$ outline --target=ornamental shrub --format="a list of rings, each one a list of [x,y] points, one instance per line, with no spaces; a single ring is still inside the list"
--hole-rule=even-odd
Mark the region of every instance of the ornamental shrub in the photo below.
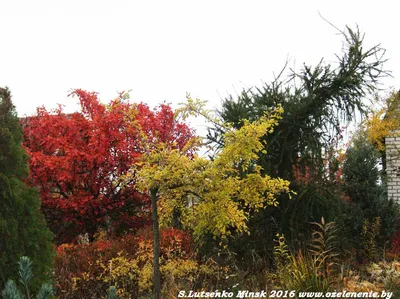
[[[100,238],[94,242],[82,244],[64,244],[58,247],[55,262],[55,278],[57,285],[57,290],[59,298],[102,298],[109,292],[110,286],[115,287],[115,294],[120,298],[136,298],[150,294],[153,286],[153,244],[151,227],[140,230],[136,235],[127,235],[111,239]],[[172,228],[161,230],[161,254],[160,261],[163,284],[162,292],[166,298],[170,298],[168,294],[177,294],[177,290],[197,288],[200,281],[203,286],[210,281],[214,281],[219,272],[223,278],[223,271],[210,261],[206,263],[196,260],[193,247],[193,243],[190,236],[187,232]]]

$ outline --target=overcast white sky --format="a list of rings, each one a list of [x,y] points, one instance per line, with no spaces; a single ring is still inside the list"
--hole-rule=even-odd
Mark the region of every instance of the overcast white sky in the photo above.
[[[68,112],[76,109],[76,100],[67,98],[68,91],[74,87],[99,92],[103,102],[107,102],[116,96],[117,91],[132,89],[132,99],[154,106],[164,101],[175,104],[184,101],[187,91],[193,96],[209,101],[213,107],[219,104],[220,98],[239,90],[271,80],[273,73],[278,74],[287,58],[291,58],[291,66],[300,67],[303,62],[314,65],[323,57],[329,61],[334,60],[334,53],[340,53],[343,38],[319,16],[318,11],[327,19],[342,30],[346,24],[355,27],[356,23],[366,33],[365,42],[370,46],[380,43],[387,51],[388,62],[386,68],[392,71],[394,77],[384,81],[384,88],[400,88],[396,80],[400,77],[400,46],[397,1],[305,1],[195,1],[110,1],[94,0],[44,1],[0,0],[0,86],[9,86],[19,115],[32,115],[37,106],[43,105],[47,108],[54,108],[57,103],[66,104]]]

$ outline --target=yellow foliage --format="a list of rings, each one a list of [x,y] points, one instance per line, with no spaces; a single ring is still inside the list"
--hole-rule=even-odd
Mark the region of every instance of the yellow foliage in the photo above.
[[[198,261],[190,259],[185,260],[181,259],[173,259],[167,261],[161,268],[161,272],[164,277],[164,283],[163,292],[166,296],[166,298],[175,298],[179,291],[185,288],[188,289],[193,289],[194,285],[200,281],[203,281],[203,287],[204,285],[204,281],[206,277],[226,277],[230,269],[215,265],[211,259],[208,263],[200,264]]]
[[[139,269],[137,265],[137,261],[135,259],[131,259],[120,255],[119,256],[108,261],[108,265],[106,265],[99,263],[104,272],[100,275],[97,279],[115,286],[116,287],[117,295],[122,298],[129,298],[131,293],[136,287],[135,282],[139,273]]]
[[[392,94],[389,98],[384,101],[383,108],[376,111],[373,111],[369,117],[366,121],[367,135],[368,139],[371,143],[376,144],[377,148],[382,151],[385,149],[385,145],[384,140],[385,137],[396,136],[400,133],[397,132],[400,128],[400,92],[392,93]]]
[[[197,270],[199,266],[197,262],[194,260],[171,260],[160,268],[161,272],[166,274],[166,277],[169,277],[171,280],[171,277],[176,278],[185,278],[193,282],[196,275]]]
[[[140,292],[143,292],[150,291],[153,285],[153,266],[151,262],[149,261],[147,261],[144,265],[140,272],[139,281],[139,288]]]
[[[209,233],[223,239],[230,235],[232,229],[241,232],[246,232],[249,209],[256,210],[271,205],[278,205],[275,196],[282,192],[289,192],[289,182],[278,178],[273,178],[261,175],[261,168],[254,163],[265,146],[261,139],[265,134],[272,133],[282,116],[283,110],[279,105],[271,114],[265,115],[255,122],[243,121],[243,125],[239,130],[225,124],[219,124],[227,130],[224,136],[225,145],[212,160],[197,155],[193,156],[186,154],[192,149],[197,147],[200,143],[199,138],[194,138],[183,150],[173,149],[167,145],[161,143],[154,145],[151,151],[146,151],[140,162],[132,166],[130,174],[120,179],[129,181],[134,175],[136,187],[143,192],[147,192],[152,189],[157,190],[159,214],[161,226],[169,226],[174,209],[179,210],[181,215],[181,220],[186,228],[193,230],[194,237],[198,239],[202,236]],[[219,121],[204,109],[204,102],[194,100],[189,97],[186,106],[177,110],[176,117],[186,117],[190,115],[201,115],[213,122]]]
[[[97,261],[97,268],[100,268],[100,274],[96,277],[90,272],[84,272],[80,278],[73,277],[73,287],[75,292],[85,286],[87,282],[92,282],[93,284],[115,286],[117,294],[119,298],[131,298],[135,294],[150,294],[153,287],[153,261],[152,250],[150,244],[152,242],[142,241],[139,244],[139,250],[134,257],[129,257],[119,253],[117,257],[112,258],[105,263]],[[160,270],[165,282],[163,292],[176,294],[184,286],[193,285],[198,280],[207,276],[214,277],[219,273],[224,277],[228,270],[211,263],[207,263],[201,264],[197,261],[193,259],[185,259],[171,255],[168,259],[161,259],[161,265]]]

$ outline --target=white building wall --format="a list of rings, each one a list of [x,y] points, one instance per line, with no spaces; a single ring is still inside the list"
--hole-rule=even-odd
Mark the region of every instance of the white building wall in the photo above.
[[[388,187],[388,198],[392,198],[396,201],[400,203],[400,136],[398,137],[385,137],[386,157],[386,168]]]

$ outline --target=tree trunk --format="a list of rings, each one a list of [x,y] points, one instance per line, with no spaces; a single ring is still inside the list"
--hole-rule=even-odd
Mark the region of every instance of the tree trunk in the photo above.
[[[153,242],[154,242],[153,246],[154,250],[153,273],[154,279],[154,299],[160,299],[161,286],[160,281],[160,272],[159,259],[160,253],[159,232],[159,228],[157,208],[157,188],[152,188],[150,191],[152,209],[153,231]]]

